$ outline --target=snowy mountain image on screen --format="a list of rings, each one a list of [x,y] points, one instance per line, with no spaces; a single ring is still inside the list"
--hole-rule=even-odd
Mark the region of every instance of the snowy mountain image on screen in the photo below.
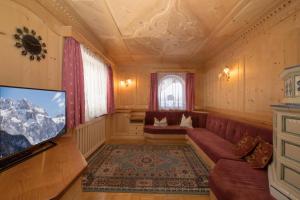
[[[64,132],[65,124],[65,93],[60,91],[42,90],[35,89],[19,88],[0,86],[0,159],[4,158],[24,150],[31,146],[35,145],[50,139]]]
[[[59,115],[54,117],[50,117],[46,111],[42,108],[38,106],[31,104],[27,99],[16,100],[10,99],[0,98],[0,116],[1,130],[11,135],[24,135],[31,145],[34,145],[53,137],[54,137],[64,128],[65,122],[65,115]]]

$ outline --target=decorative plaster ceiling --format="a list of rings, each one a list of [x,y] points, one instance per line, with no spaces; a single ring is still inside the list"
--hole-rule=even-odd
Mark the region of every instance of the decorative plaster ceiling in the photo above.
[[[71,13],[67,14],[80,18],[79,22],[92,31],[102,44],[106,52],[117,64],[144,63],[158,62],[163,63],[198,63],[206,59],[214,53],[221,49],[224,45],[240,36],[243,31],[260,17],[282,1],[283,0],[172,0],[64,0],[65,5],[71,9]],[[61,0],[51,0],[56,4]]]

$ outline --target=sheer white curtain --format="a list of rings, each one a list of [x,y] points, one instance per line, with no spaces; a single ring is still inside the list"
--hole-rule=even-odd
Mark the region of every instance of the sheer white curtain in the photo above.
[[[185,110],[186,108],[186,89],[185,85],[186,73],[159,73],[158,76],[158,99],[159,109],[162,110]]]
[[[107,67],[104,62],[94,54],[88,49],[81,44],[81,50],[83,63],[84,77],[85,104],[85,114],[86,122],[94,118],[102,115],[107,113],[107,85],[108,71]]]

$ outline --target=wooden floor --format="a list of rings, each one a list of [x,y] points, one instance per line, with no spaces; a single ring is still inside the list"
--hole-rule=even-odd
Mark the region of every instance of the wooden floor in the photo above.
[[[79,178],[66,192],[61,198],[61,200],[209,200],[209,196],[207,195],[187,195],[167,194],[156,194],[128,193],[115,193],[93,192],[83,192],[81,189],[81,178]],[[117,141],[109,141],[108,143],[120,144],[121,143],[139,144],[156,143],[172,143],[176,144],[181,143],[185,143],[184,139],[180,141],[179,140],[173,141],[167,140],[169,141],[153,141],[137,140],[133,141],[123,140],[119,140]]]

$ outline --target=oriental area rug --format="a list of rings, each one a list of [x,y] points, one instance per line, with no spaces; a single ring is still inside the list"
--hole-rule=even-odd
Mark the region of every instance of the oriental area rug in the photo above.
[[[82,185],[83,191],[90,192],[113,192],[162,193],[185,194],[208,194],[208,169],[189,145],[170,145],[128,144],[106,144],[93,155],[89,161],[87,169],[83,175]]]

